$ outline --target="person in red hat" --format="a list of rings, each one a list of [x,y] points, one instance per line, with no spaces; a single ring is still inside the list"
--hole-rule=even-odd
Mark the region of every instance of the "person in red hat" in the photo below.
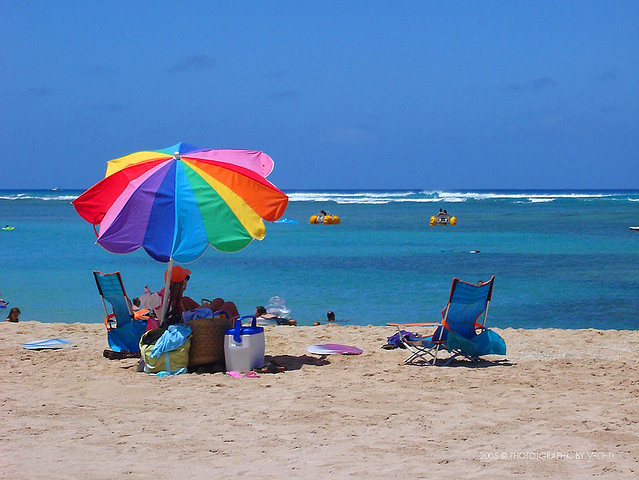
[[[179,265],[172,265],[169,293],[169,302],[167,319],[175,318],[176,320],[181,318],[183,312],[199,308],[200,305],[191,298],[183,295],[187,287],[188,282],[190,278],[191,271]],[[159,292],[161,296],[164,296],[164,289]],[[166,283],[167,272],[165,270],[164,279]]]
[[[179,265],[173,265],[171,272],[171,282],[179,283],[185,280],[189,281],[190,277],[191,271]],[[166,282],[167,269],[164,273],[164,279]]]

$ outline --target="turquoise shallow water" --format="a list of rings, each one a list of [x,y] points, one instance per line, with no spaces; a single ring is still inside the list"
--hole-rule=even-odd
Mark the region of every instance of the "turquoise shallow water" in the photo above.
[[[291,199],[285,217],[299,222],[267,224],[267,237],[234,254],[225,254],[209,248],[203,256],[188,267],[194,272],[187,293],[195,299],[220,297],[235,301],[242,314],[251,314],[257,304],[266,304],[272,295],[283,297],[301,325],[324,320],[328,309],[349,323],[382,325],[391,320],[430,321],[439,319],[446,302],[453,276],[470,282],[496,275],[494,295],[489,312],[489,325],[504,327],[616,328],[639,329],[639,233],[628,228],[639,224],[639,191],[629,191],[469,191],[465,192],[391,191],[287,192]],[[21,319],[51,322],[101,322],[104,314],[91,271],[121,271],[130,297],[139,295],[147,283],[153,289],[161,289],[164,265],[155,262],[142,251],[123,256],[111,254],[96,245],[92,227],[77,215],[70,203],[81,191],[0,191],[0,224],[15,225],[15,231],[0,231],[0,290],[3,298],[22,310]],[[308,218],[322,208],[340,215],[342,223],[336,226],[308,225]],[[459,219],[456,226],[430,227],[427,221],[442,207]]]

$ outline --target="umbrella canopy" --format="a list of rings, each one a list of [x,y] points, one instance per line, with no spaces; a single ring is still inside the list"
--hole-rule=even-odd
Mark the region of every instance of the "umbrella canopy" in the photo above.
[[[234,252],[246,247],[254,238],[261,240],[265,234],[264,220],[275,221],[283,215],[288,203],[287,196],[264,178],[273,170],[273,162],[269,156],[261,152],[242,150],[206,150],[182,142],[162,150],[137,152],[108,162],[106,177],[72,202],[78,214],[96,227],[97,243],[112,253],[130,253],[142,247],[154,259],[161,262],[177,261],[184,264],[193,261],[202,255],[209,244],[221,251]]]

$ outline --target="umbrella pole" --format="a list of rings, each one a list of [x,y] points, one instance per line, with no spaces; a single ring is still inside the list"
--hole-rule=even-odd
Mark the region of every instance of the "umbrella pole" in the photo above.
[[[162,304],[162,310],[159,325],[161,326],[164,322],[167,313],[168,305],[170,301],[170,294],[169,290],[170,286],[172,272],[173,260],[171,257],[167,266],[165,286]]]

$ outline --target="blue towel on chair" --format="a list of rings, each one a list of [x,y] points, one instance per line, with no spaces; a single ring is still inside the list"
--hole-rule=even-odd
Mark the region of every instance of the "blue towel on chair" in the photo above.
[[[480,352],[479,355],[487,355],[491,354],[502,355],[506,355],[506,344],[502,337],[493,331],[488,329],[486,329],[472,340]]]
[[[147,328],[147,320],[132,320],[123,326],[118,328],[113,329],[107,332],[107,339],[110,349],[116,352],[122,352],[126,351],[131,352],[140,352],[139,342],[141,337],[145,332]]]
[[[487,329],[483,332],[469,340],[454,332],[449,332],[446,343],[446,347],[449,352],[454,349],[458,350],[471,357],[476,357],[493,354],[502,355],[506,355],[506,345],[502,337],[491,330]]]

